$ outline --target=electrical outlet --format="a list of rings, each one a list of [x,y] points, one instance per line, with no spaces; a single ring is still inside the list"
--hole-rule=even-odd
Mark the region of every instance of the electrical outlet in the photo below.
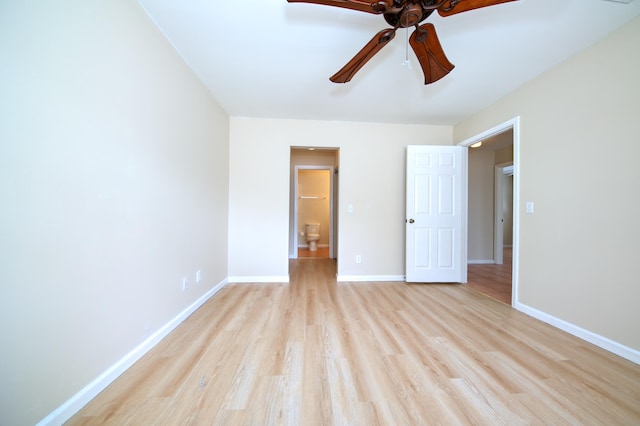
[[[188,276],[184,276],[182,280],[182,290],[183,292],[187,290],[188,289],[189,281]]]
[[[196,283],[200,283],[202,280],[202,271],[200,270],[199,269],[196,273]]]
[[[355,257],[356,263],[360,264],[362,261],[362,259],[361,255],[356,255],[356,259]]]

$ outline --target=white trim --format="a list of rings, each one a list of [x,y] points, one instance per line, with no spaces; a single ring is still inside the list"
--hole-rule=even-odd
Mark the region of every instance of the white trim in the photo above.
[[[178,326],[226,285],[228,280],[223,280],[158,330],[112,366],[74,395],[59,407],[38,423],[37,426],[52,425],[62,425],[107,387],[136,362],[146,354]]]
[[[405,281],[405,275],[337,275],[337,281],[340,282],[392,282]]]
[[[637,364],[640,364],[640,351],[634,349],[623,345],[619,343],[563,320],[521,303],[515,303],[514,308],[530,316],[553,326],[570,334],[593,344]]]
[[[502,210],[503,200],[505,193],[505,170],[508,166],[511,170],[510,176],[513,176],[513,161],[494,165],[494,256],[495,264],[502,265],[504,262],[503,258],[504,246],[504,215]]]
[[[469,150],[467,146],[467,149],[463,150],[462,159],[462,198],[461,202],[462,216],[462,229],[461,231],[463,236],[461,246],[462,251],[461,262],[462,267],[461,282],[466,284],[468,281],[468,269],[466,266],[468,263],[468,203],[469,182],[468,173],[469,164],[468,153]]]
[[[244,276],[240,277],[229,277],[228,280],[229,283],[289,283],[289,276]]]
[[[495,264],[495,261],[492,259],[485,259],[483,260],[468,260],[468,263],[466,264]]]

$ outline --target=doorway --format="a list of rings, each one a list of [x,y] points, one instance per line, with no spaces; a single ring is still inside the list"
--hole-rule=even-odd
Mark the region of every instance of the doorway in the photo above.
[[[338,178],[339,150],[335,148],[305,147],[291,147],[291,161],[290,196],[289,255],[290,259],[307,258],[337,258],[337,238],[338,226],[337,222]],[[319,239],[312,243],[306,234],[307,224],[319,225]]]
[[[332,195],[333,183],[333,168],[325,166],[295,166],[295,179],[294,190],[296,191],[295,200],[294,227],[297,233],[294,243],[297,245],[296,253],[298,258],[303,257],[315,258],[320,257],[333,257],[332,249],[333,235]],[[309,239],[313,234],[313,242]],[[312,231],[308,227],[313,227]]]
[[[499,217],[497,205],[500,201],[492,196],[490,201],[491,205],[492,217],[494,221],[490,226],[495,231],[484,236],[491,239],[491,251],[484,250],[484,254],[488,253],[486,260],[480,258],[476,263],[470,261],[468,267],[469,287],[474,288],[473,278],[482,277],[484,281],[475,287],[491,297],[498,298],[489,291],[483,291],[482,285],[496,283],[510,283],[510,300],[500,300],[514,307],[518,301],[518,275],[519,253],[519,170],[520,166],[519,159],[520,152],[519,129],[519,118],[517,117],[506,122],[487,130],[464,141],[458,145],[469,147],[480,142],[487,143],[493,138],[508,136],[508,142],[512,147],[512,168],[506,170],[512,173],[512,239],[512,247],[508,248],[504,243],[503,248],[498,254],[496,235],[498,228],[495,224]],[[506,162],[498,159],[492,165],[488,173],[494,182],[497,171],[494,167]],[[470,205],[468,213],[470,217],[479,212],[473,212]],[[503,264],[499,264],[499,255],[503,256]],[[474,241],[469,241],[468,246],[472,246]],[[501,167],[503,175],[506,166]],[[493,184],[490,192],[495,192]],[[511,264],[504,263],[511,259]],[[474,238],[469,232],[469,238]]]

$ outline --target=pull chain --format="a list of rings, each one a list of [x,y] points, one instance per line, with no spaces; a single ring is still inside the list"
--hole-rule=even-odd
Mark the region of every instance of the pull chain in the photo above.
[[[411,62],[409,60],[409,29],[408,27],[404,30],[406,30],[406,34],[405,53],[405,60],[403,61],[402,66],[406,68],[407,70],[411,70],[412,68]]]

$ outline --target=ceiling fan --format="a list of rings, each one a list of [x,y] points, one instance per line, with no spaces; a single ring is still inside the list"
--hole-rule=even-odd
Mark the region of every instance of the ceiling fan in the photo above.
[[[346,83],[378,52],[393,39],[398,28],[407,28],[412,26],[416,28],[409,39],[409,43],[416,55],[424,73],[425,85],[439,80],[453,70],[454,66],[447,58],[440,43],[433,24],[427,23],[418,25],[436,10],[443,17],[483,7],[491,6],[517,0],[368,0],[286,0],[290,3],[303,2],[338,7],[375,14],[382,14],[386,22],[393,27],[380,31],[340,70],[329,79],[335,83]]]

